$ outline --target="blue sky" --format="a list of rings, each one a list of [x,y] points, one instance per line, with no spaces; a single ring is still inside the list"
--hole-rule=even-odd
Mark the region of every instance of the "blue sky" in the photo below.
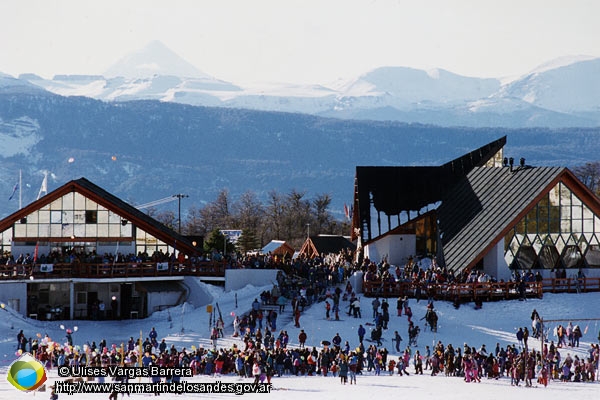
[[[3,0],[0,4],[0,71],[13,75],[32,72],[48,78],[56,74],[101,74],[121,57],[144,46],[152,40],[159,40],[202,71],[221,79],[235,82],[270,81],[305,83],[324,83],[356,76],[379,66],[406,66],[423,69],[442,68],[466,76],[497,77],[520,75],[551,59],[569,55],[600,56],[600,25],[597,21],[600,11],[600,2],[592,0],[508,0],[498,1],[476,0],[422,0],[418,1],[346,0],[118,0]]]

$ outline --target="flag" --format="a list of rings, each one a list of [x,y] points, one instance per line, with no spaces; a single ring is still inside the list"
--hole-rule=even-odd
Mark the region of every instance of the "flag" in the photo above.
[[[17,185],[16,183],[13,189],[13,191],[8,200],[12,200],[12,199],[17,191],[19,187],[19,186],[18,182]]]
[[[350,214],[348,206],[345,203],[344,206],[344,212],[346,219],[350,220]]]
[[[113,265],[116,264],[118,256],[119,246],[119,241],[117,241],[115,252],[114,260],[113,261]]]
[[[42,182],[37,198],[39,201],[39,199],[42,195],[42,193],[47,194],[47,173],[46,173]]]
[[[36,245],[34,251],[34,255],[33,259],[34,263],[37,261],[38,255],[39,246],[39,242],[36,242]]]

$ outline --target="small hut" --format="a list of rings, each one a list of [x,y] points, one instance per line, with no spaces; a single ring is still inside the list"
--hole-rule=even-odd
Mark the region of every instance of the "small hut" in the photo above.
[[[294,253],[295,250],[286,242],[281,240],[273,240],[260,250],[262,254],[268,254],[281,256],[286,257],[291,257]]]
[[[315,236],[311,236],[306,239],[299,252],[299,256],[309,258],[313,258],[324,254],[339,253],[340,251],[349,249],[353,251],[357,248],[349,239],[343,236],[331,235],[319,235]]]

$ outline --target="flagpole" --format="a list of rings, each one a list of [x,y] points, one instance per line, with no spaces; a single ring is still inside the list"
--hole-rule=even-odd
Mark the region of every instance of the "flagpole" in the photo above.
[[[19,173],[19,210],[22,209],[22,171],[20,168]]]

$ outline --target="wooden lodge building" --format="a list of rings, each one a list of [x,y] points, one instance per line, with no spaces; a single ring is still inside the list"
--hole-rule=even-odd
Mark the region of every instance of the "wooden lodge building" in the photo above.
[[[479,270],[498,280],[509,281],[514,270],[539,272],[544,280],[554,280],[559,272],[570,279],[582,273],[598,286],[600,277],[600,200],[566,167],[538,167],[527,165],[523,159],[516,162],[502,153],[507,137],[503,137],[482,147],[440,166],[393,167],[361,166],[356,168],[352,223],[352,240],[356,240],[364,256],[377,263],[385,259],[390,264],[404,266],[411,257],[435,257],[437,264],[456,274]]]
[[[224,264],[200,259],[203,238],[182,236],[131,205],[123,201],[84,178],[80,178],[67,183],[0,221],[0,250],[5,256],[10,254],[15,258],[0,266],[0,300],[25,316],[41,319],[114,318],[142,318],[157,310],[182,303],[190,294],[190,285],[185,282],[188,277],[201,277],[208,280],[224,280]],[[26,261],[16,263],[21,254]],[[105,312],[99,311],[101,301]]]

